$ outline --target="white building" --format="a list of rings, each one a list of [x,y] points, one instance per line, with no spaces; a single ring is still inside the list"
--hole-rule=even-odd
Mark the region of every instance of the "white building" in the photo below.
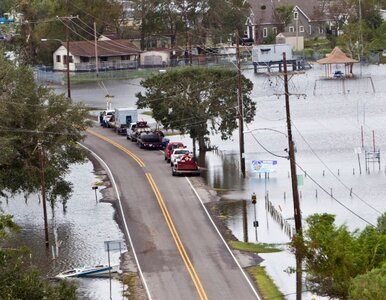
[[[94,41],[75,41],[69,42],[69,70],[74,72],[89,71],[104,70],[114,70],[121,69],[136,68],[140,51],[133,43],[128,40],[101,40],[97,42],[97,50]],[[67,71],[67,53],[66,42],[62,42],[61,46],[53,53],[53,69],[57,71]]]

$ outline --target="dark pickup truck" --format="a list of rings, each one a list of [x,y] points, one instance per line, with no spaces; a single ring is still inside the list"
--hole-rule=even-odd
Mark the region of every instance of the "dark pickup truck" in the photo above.
[[[158,132],[151,131],[147,132],[141,132],[137,138],[137,145],[142,149],[162,149],[163,147],[163,135]]]

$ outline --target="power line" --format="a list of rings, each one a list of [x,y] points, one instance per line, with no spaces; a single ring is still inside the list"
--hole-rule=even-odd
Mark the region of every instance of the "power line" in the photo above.
[[[302,139],[304,141],[311,151],[316,157],[326,168],[338,181],[340,183],[348,190],[351,191],[351,189],[335,174],[319,156],[313,149],[311,146],[304,137],[296,126],[293,123],[293,125],[298,133]],[[377,209],[364,200],[355,193],[353,192],[351,193],[354,195],[361,201],[369,207],[373,209],[373,210],[377,212],[381,215],[383,213]]]
[[[345,205],[340,201],[332,195],[324,188],[311,176],[307,173],[307,177],[312,181],[323,191],[327,194],[330,195],[333,200],[334,200],[343,207],[357,217],[373,227],[375,227],[375,225],[365,219]],[[304,172],[306,171],[297,163],[296,165]]]

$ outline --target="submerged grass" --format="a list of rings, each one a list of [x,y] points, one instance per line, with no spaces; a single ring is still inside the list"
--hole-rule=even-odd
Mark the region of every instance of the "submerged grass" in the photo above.
[[[248,243],[237,241],[229,241],[229,245],[233,248],[238,250],[251,252],[258,253],[270,253],[283,251],[278,246],[280,245],[278,244],[274,244],[256,243],[258,244],[252,243]]]
[[[279,290],[273,281],[268,275],[266,272],[265,267],[259,266],[254,266],[256,267],[251,267],[247,268],[247,272],[254,278],[257,284],[258,288],[259,291],[263,299],[271,299],[284,300],[285,298],[284,296]]]

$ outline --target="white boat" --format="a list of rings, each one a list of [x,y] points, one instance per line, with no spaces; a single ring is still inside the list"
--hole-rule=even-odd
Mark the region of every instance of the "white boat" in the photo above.
[[[119,268],[119,265],[111,265],[113,266],[105,265],[97,265],[93,266],[86,266],[72,269],[62,272],[55,276],[57,278],[78,277],[92,277],[105,276],[109,274],[110,273],[114,273],[118,272]]]

